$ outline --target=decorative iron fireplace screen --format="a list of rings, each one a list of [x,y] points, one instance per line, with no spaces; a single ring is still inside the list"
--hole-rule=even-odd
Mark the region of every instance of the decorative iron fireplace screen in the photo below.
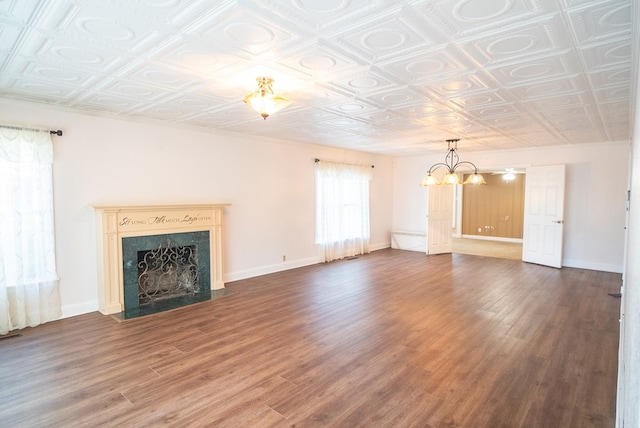
[[[211,295],[210,235],[208,231],[189,232],[129,237],[122,237],[124,297],[124,319],[178,307],[210,299]]]
[[[138,280],[139,292],[138,297],[140,306],[159,300],[199,293],[197,264],[198,265],[197,249],[195,245],[183,246],[177,245],[168,239],[165,245],[160,245],[157,249],[141,251],[138,252]]]

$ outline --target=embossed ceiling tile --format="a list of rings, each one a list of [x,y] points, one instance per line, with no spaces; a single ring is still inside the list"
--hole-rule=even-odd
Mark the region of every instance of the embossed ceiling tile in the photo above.
[[[13,98],[24,99],[30,101],[36,101],[59,104],[69,99],[73,99],[73,95],[77,93],[77,89],[73,87],[68,87],[60,85],[54,86],[44,81],[23,80],[19,80],[13,77],[6,79],[3,85],[4,90],[0,93],[9,98]]]
[[[18,27],[23,25],[34,18],[34,14],[37,10],[33,5],[23,1],[8,1],[6,2],[0,2],[0,20],[3,22],[3,26],[7,24]]]
[[[560,126],[563,131],[578,130],[590,130],[594,132],[603,130],[601,121],[595,118],[597,116],[586,114],[574,113],[574,116],[565,116],[561,114],[550,114],[544,116],[545,123],[552,126],[556,129],[560,129]]]
[[[138,110],[143,107],[142,102],[123,97],[117,97],[112,95],[98,94],[91,94],[86,96],[80,101],[73,103],[72,106],[78,108],[89,109],[93,111],[101,111],[114,113],[121,112],[128,112],[134,110]]]
[[[124,51],[134,54],[139,54],[151,48],[166,37],[166,33],[169,29],[165,21],[154,18],[148,15],[133,2],[119,3],[117,8],[104,1],[84,1],[86,2],[61,3],[65,6],[48,12],[42,23],[42,30],[46,36],[52,38],[63,37],[67,39],[81,40],[102,48],[107,48],[116,51]]]
[[[421,86],[425,92],[432,95],[434,99],[445,99],[465,97],[469,96],[476,92],[483,92],[488,90],[491,86],[486,78],[478,72],[474,73],[462,74],[430,82]]]
[[[577,60],[572,53],[572,51],[561,51],[549,56],[512,64],[487,68],[487,71],[491,73],[492,77],[501,83],[504,87],[515,86],[520,84],[545,80],[555,80],[564,77],[568,77],[579,72],[580,68]]]
[[[173,106],[162,103],[157,105],[148,106],[128,112],[128,115],[132,117],[139,116],[141,117],[174,122],[178,121],[187,114],[187,110],[178,108]]]
[[[517,139],[521,144],[524,144],[529,147],[539,147],[569,144],[570,140],[559,135],[542,130],[534,132],[530,132],[526,134],[519,135]]]
[[[20,75],[20,79],[31,81],[36,81],[47,84],[52,87],[59,86],[72,87],[77,90],[86,88],[100,80],[101,76],[72,69],[68,67],[62,67],[56,64],[44,64],[37,62],[29,62]]]
[[[620,0],[618,1],[611,1],[590,3],[576,3],[575,9],[567,11],[566,15],[571,30],[579,45],[587,44],[591,43],[622,34],[628,34],[631,30],[632,0]]]
[[[203,112],[223,107],[225,104],[211,97],[201,96],[193,94],[176,93],[162,99],[163,104],[167,105],[171,105],[188,110]]]
[[[427,97],[423,94],[410,87],[400,87],[396,86],[380,92],[371,95],[367,98],[373,103],[382,106],[387,109],[392,111],[399,108],[407,106],[414,106],[427,103],[428,101]]]
[[[381,126],[372,126],[368,127],[361,127],[353,131],[362,136],[367,138],[371,141],[378,141],[382,140],[383,141],[390,136],[389,129],[385,128]]]
[[[461,73],[465,73],[475,68],[460,56],[456,49],[447,46],[443,46],[432,50],[417,52],[403,58],[396,58],[392,61],[381,63],[380,68],[389,74],[395,76],[400,76],[401,79],[407,81],[412,84],[419,84],[449,76],[453,76]]]
[[[522,101],[526,101],[551,96],[556,96],[560,94],[580,92],[588,90],[588,87],[583,77],[577,74],[569,78],[561,78],[553,80],[546,80],[539,82],[508,88],[514,99]]]
[[[51,65],[30,60],[26,61],[14,62],[15,69],[4,77],[5,86],[9,86],[16,90],[34,94],[40,93],[47,96],[59,94],[61,99],[70,98],[81,93],[82,89],[98,79],[98,76],[87,76],[71,70],[61,68],[56,65]]]
[[[565,109],[568,107],[588,105],[591,101],[590,96],[586,93],[573,93],[569,94],[565,94],[558,96],[551,96],[526,102],[525,104],[540,112],[556,109]]]
[[[519,58],[533,57],[552,54],[556,50],[571,48],[570,41],[566,39],[566,34],[563,27],[564,23],[557,13],[527,22],[525,26],[512,27],[496,32],[484,33],[479,36],[458,41],[458,46],[474,59],[480,66],[489,66],[501,63],[515,61]]]
[[[394,87],[398,84],[388,77],[374,70],[367,68],[363,72],[349,73],[343,76],[333,77],[330,82],[331,86],[339,88],[342,92],[354,95],[365,96],[369,94],[376,93]]]
[[[548,109],[543,109],[538,112],[540,115],[548,120],[554,120],[558,118],[562,120],[569,121],[574,118],[578,118],[592,115],[592,111],[594,111],[592,106],[578,105],[568,105],[562,108]]]
[[[173,40],[170,44],[166,44],[163,49],[156,50],[153,57],[154,61],[160,62],[182,70],[188,70],[192,73],[204,76],[210,76],[215,72],[227,70],[231,73],[236,66],[244,66],[245,61],[233,54],[220,51],[219,47],[210,42],[197,39],[189,39],[181,38]]]
[[[195,126],[213,129],[218,129],[228,125],[228,118],[220,115],[216,113],[205,113],[200,115],[185,118],[180,122],[182,123]]]
[[[126,97],[135,100],[150,102],[156,101],[160,98],[170,95],[165,89],[139,82],[133,82],[126,80],[117,80],[109,83],[99,90],[106,94],[111,94],[120,97]]]
[[[425,2],[423,8],[425,15],[436,15],[452,37],[460,37],[480,31],[486,31],[491,29],[502,28],[506,25],[519,21],[520,22],[537,17],[555,10],[555,1],[551,0],[446,0],[436,2],[432,7],[431,2]]]
[[[608,138],[612,141],[628,141],[630,137],[628,132],[623,129],[628,128],[628,122],[625,123],[621,123],[615,128],[607,129],[607,134]]]
[[[410,9],[398,7],[387,11],[373,19],[345,28],[340,34],[329,39],[332,43],[337,44],[368,62],[376,62],[388,60],[395,57],[404,56],[415,51],[432,48],[446,41],[428,25],[423,22],[416,20],[415,15]]]
[[[340,115],[359,115],[366,114],[372,112],[378,111],[380,109],[378,107],[360,99],[351,99],[344,102],[332,104],[324,107],[324,109]]]
[[[631,97],[628,85],[621,85],[617,87],[609,87],[601,89],[595,91],[595,96],[598,103],[602,103],[610,101],[623,100],[630,101]]]
[[[411,119],[421,119],[439,113],[446,114],[453,113],[454,110],[441,103],[429,101],[419,101],[413,104],[395,108],[392,110],[396,115]]]
[[[526,146],[526,144],[516,139],[502,136],[494,136],[490,137],[482,138],[477,140],[478,148],[477,150],[497,149],[501,150],[522,148]],[[482,173],[482,169],[483,165],[477,165]]]
[[[422,139],[432,131],[423,124],[418,121],[414,120],[408,121],[393,121],[382,123],[378,125],[381,129],[385,129],[400,133],[404,135],[420,135]]]
[[[291,106],[277,113],[277,118],[289,123],[293,127],[300,127],[300,123],[309,124],[315,124],[321,121],[326,120],[339,118],[343,116],[318,108],[303,107],[292,109]]]
[[[342,50],[338,49],[322,40],[314,40],[309,44],[296,46],[296,49],[283,54],[278,64],[293,72],[297,77],[306,78],[323,79],[335,74],[343,74],[349,71],[357,73],[364,66],[369,65],[362,61],[345,54]]]
[[[219,13],[223,10],[230,7],[237,7],[237,1],[226,0],[213,2],[209,0],[191,0],[187,1],[179,0],[140,0],[139,4],[146,15],[153,16],[155,20],[169,22],[172,28],[178,28],[189,27],[196,23],[205,16]],[[96,1],[105,1],[103,0],[93,0]]]
[[[365,133],[367,128],[370,128],[370,125],[355,118],[342,116],[340,117],[334,118],[318,122],[318,124],[322,126],[326,126],[330,128],[339,129],[346,129],[347,131],[356,133],[359,132]]]
[[[629,117],[628,112],[628,101],[614,101],[600,104],[598,106],[602,114],[603,118],[610,119],[614,117],[624,117],[628,120]]]
[[[130,56],[116,53],[109,50],[94,46],[89,43],[81,43],[76,40],[62,40],[58,39],[53,43],[42,48],[38,54],[41,60],[56,64],[61,67],[71,67],[78,70],[105,75],[116,71],[134,58]]]
[[[496,117],[489,119],[485,122],[486,125],[494,127],[498,129],[508,129],[510,133],[515,134],[521,133],[524,130],[528,130],[534,128],[536,128],[540,125],[530,116],[522,114],[523,115],[517,115]]]
[[[247,8],[235,7],[224,11],[224,13],[213,14],[202,19],[197,26],[190,29],[189,33],[200,37],[213,43],[220,49],[226,52],[235,52],[239,55],[243,53],[249,58],[268,57],[286,48],[299,41],[300,37],[294,30],[286,28],[273,21],[269,21],[259,14]]]
[[[630,85],[631,73],[631,69],[628,67],[621,67],[623,68],[609,69],[593,72],[588,75],[591,82],[594,87],[598,88],[610,86],[625,85]]]
[[[504,104],[509,102],[501,92],[501,91],[492,90],[485,92],[472,94],[467,96],[462,96],[451,98],[447,101],[458,108],[467,109],[473,109],[484,108],[488,106],[494,106]]]
[[[24,32],[22,27],[19,22],[14,25],[4,20],[0,14],[0,21],[2,24],[0,27],[0,52],[9,52],[19,41]]]
[[[436,113],[427,115],[424,117],[417,119],[422,124],[429,126],[441,126],[459,122],[469,120],[469,116],[460,112],[451,111],[449,112],[444,111]]]
[[[590,72],[606,68],[610,68],[624,66],[630,66],[631,56],[631,46],[629,38],[618,40],[582,48],[580,52],[583,58],[587,71]]]
[[[470,118],[475,119],[484,119],[504,116],[508,116],[516,114],[521,114],[521,111],[515,106],[511,104],[503,104],[501,105],[491,105],[479,108],[471,109],[465,109],[464,111],[466,115]]]
[[[291,21],[314,32],[327,32],[362,20],[372,15],[378,14],[382,10],[389,8],[389,3],[381,0],[334,0],[330,1],[324,0],[253,0],[254,3],[270,13]]]
[[[2,52],[0,50],[0,70],[6,70],[11,67],[9,63],[12,58],[8,53]],[[0,73],[0,81],[1,82],[7,77],[7,73],[6,72],[4,73]],[[1,83],[0,83],[0,87],[1,87]]]
[[[446,150],[445,138],[460,138],[474,145],[464,151],[492,147],[505,143],[539,145],[538,139],[547,139],[544,144],[568,144],[574,137],[581,142],[616,141],[629,138],[631,55],[631,15],[624,16],[633,0],[405,0],[398,2],[382,0],[135,0],[72,0],[22,1],[0,1],[0,97],[60,105],[93,113],[120,115],[139,120],[235,132],[384,153],[420,153],[425,147],[419,142],[438,141],[438,151]],[[293,100],[290,106],[265,121],[241,100],[257,88],[255,78],[262,75],[275,77],[275,91]],[[423,43],[412,44],[419,35]]]
[[[606,134],[603,132],[594,132],[591,130],[576,130],[572,131],[560,132],[559,136],[566,140],[568,144],[582,144],[597,143],[606,139]]]
[[[196,79],[185,73],[180,73],[178,71],[151,64],[145,64],[131,71],[127,74],[121,74],[121,77],[135,81],[143,82],[148,86],[155,86],[159,88],[164,89],[170,93],[183,90],[197,83]]]
[[[498,132],[481,121],[471,120],[460,121],[447,125],[447,129],[461,137],[464,136],[466,140],[474,136],[479,136],[494,135]]]
[[[314,107],[319,108],[336,104],[346,103],[354,98],[348,94],[336,90],[329,85],[319,84],[314,84],[307,88],[304,88],[296,92],[289,97],[292,99],[292,104],[308,106],[316,106]]]
[[[378,126],[387,123],[400,121],[404,122],[406,119],[402,118],[392,110],[379,110],[370,112],[360,115],[353,115],[363,121],[368,122],[375,126]]]

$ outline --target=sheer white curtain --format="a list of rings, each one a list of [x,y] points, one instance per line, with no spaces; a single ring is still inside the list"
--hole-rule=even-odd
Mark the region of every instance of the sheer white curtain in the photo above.
[[[11,330],[34,326],[61,317],[61,311],[55,260],[53,210],[52,165],[53,155],[51,138],[48,132],[0,127],[0,334],[4,334]]]
[[[360,254],[369,253],[370,234],[369,185],[373,175],[371,166],[347,164],[324,161],[316,161],[316,242],[320,250],[320,257],[324,262]]]

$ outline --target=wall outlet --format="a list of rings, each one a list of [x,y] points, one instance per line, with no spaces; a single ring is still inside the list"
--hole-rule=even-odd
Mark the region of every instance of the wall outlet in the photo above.
[[[286,255],[283,255],[282,257],[282,261],[285,262],[286,262]]]

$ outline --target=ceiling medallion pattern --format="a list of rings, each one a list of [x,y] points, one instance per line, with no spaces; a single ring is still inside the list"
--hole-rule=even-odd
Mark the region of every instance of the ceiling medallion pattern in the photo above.
[[[632,39],[633,0],[438,0],[404,0],[393,2],[378,0],[229,0],[224,2],[163,0],[124,2],[117,0],[61,0],[45,2],[10,1],[2,7],[3,26],[0,44],[0,97],[65,106],[92,114],[122,116],[201,129],[221,130],[385,154],[410,155],[440,149],[443,136],[458,135],[465,143],[465,152],[499,148],[613,142],[630,138],[632,58],[635,48]],[[272,76],[292,103],[266,123],[242,102],[243,96],[255,89],[255,76]]]

